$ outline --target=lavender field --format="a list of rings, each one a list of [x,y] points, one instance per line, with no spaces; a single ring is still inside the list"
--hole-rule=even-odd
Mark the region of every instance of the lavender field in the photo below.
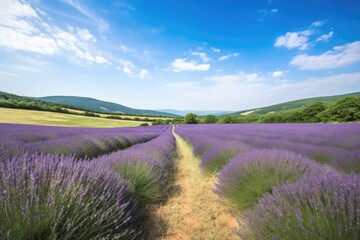
[[[174,189],[174,179],[179,178],[177,169],[184,156],[176,156],[180,146],[177,142],[179,137],[185,140],[198,161],[197,165],[204,174],[193,184],[198,185],[214,176],[217,180],[212,183],[211,191],[215,192],[222,205],[227,206],[239,222],[232,234],[232,239],[360,239],[360,147],[360,124],[349,124],[263,124],[249,125],[243,124],[183,125],[104,129],[34,126],[30,125],[0,124],[0,239],[148,239],[153,226],[149,223],[150,213],[165,202],[170,202]],[[178,235],[165,234],[156,239],[176,239]],[[177,193],[180,202],[187,189],[183,189]],[[203,224],[210,228],[215,216]],[[183,223],[177,221],[175,227],[168,227],[166,231],[171,231]]]
[[[176,151],[174,138],[169,126],[110,129],[96,129],[0,124],[0,239],[142,239],[144,235],[144,219],[149,205],[163,199],[166,194],[170,184],[170,175]]]
[[[240,239],[359,239],[360,235],[360,171],[360,124],[269,124],[247,125],[181,125],[176,128],[176,132],[194,146],[193,151],[200,159],[199,167],[210,174],[218,174],[218,179],[214,190],[218,195],[224,204],[229,205],[238,216],[239,225],[235,232]]]

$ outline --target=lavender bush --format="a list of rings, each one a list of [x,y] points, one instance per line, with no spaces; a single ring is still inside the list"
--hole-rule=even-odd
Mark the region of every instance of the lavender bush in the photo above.
[[[110,154],[94,159],[93,161],[102,163],[106,167],[117,173],[127,181],[131,189],[134,190],[136,198],[143,207],[147,207],[152,204],[160,201],[166,196],[171,185],[172,173],[173,166],[176,153],[176,147],[175,140],[170,128],[169,128],[154,140],[144,143],[135,145],[127,150],[114,152]]]
[[[112,151],[124,149],[138,143],[146,142],[160,135],[167,127],[159,126],[148,128],[141,127],[135,128],[123,128],[105,129],[83,128],[61,127],[35,126],[29,125],[0,124],[0,160],[16,156],[20,156],[26,153],[48,153],[70,155],[75,155],[78,159],[95,157]]]
[[[239,154],[244,152],[249,151],[250,147],[244,144],[238,142],[232,141],[222,141],[220,142],[211,144],[211,146],[204,153],[201,158],[200,167],[208,172],[213,173],[219,172],[222,168],[229,160],[233,158]]]
[[[73,157],[69,157],[49,155],[26,155],[9,160],[0,162],[0,239],[138,239],[142,235],[140,227],[142,213],[123,179],[115,174],[104,170],[95,164],[87,162],[75,162]]]
[[[340,155],[335,159],[331,162],[332,167],[333,166],[341,172],[346,173],[351,173],[360,174],[360,151],[354,151],[350,152],[344,153]]]
[[[309,177],[314,175],[326,173],[329,169],[314,162],[301,155],[289,151],[272,149],[274,150],[254,150],[240,155],[229,162],[220,172],[216,186],[215,192],[223,198],[233,204],[236,209],[241,209],[251,207],[266,193],[271,193],[273,188],[280,184],[293,183],[302,177]]]
[[[329,174],[302,180],[293,185],[286,185],[277,187],[272,193],[265,196],[255,207],[253,211],[249,212],[245,215],[247,229],[238,229],[237,235],[242,239],[303,239],[315,240],[326,239],[332,240],[343,239],[359,239],[360,235],[360,177],[356,175],[342,175],[334,173]]]

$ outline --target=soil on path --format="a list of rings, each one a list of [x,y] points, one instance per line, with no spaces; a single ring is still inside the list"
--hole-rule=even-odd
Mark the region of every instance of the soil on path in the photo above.
[[[220,240],[237,239],[231,229],[237,226],[236,219],[225,206],[220,203],[217,196],[213,191],[215,183],[216,176],[203,173],[199,167],[199,159],[194,156],[192,152],[192,148],[181,138],[175,134],[178,151],[178,158],[176,161],[176,166],[174,188],[174,192],[166,202],[154,209],[154,214],[153,218],[154,222],[158,227],[153,229],[150,234],[150,239],[177,240],[207,240],[212,239]]]

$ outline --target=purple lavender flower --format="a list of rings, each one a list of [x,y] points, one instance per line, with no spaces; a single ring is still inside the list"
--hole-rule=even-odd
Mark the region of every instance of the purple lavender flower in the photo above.
[[[358,239],[360,235],[360,177],[355,175],[343,175],[332,172],[324,175],[314,177],[300,180],[295,185],[283,185],[275,188],[272,194],[267,195],[255,206],[253,211],[247,212],[241,221],[246,221],[247,229],[238,229],[237,234],[242,239]],[[279,209],[283,215],[280,219],[278,213]]]
[[[281,184],[292,183],[303,177],[309,177],[315,175],[326,173],[330,170],[301,155],[289,151],[272,149],[274,150],[254,150],[240,155],[229,162],[220,172],[216,186],[215,192],[226,200],[230,200],[236,209],[240,209],[253,206],[265,193],[271,192],[274,187]]]

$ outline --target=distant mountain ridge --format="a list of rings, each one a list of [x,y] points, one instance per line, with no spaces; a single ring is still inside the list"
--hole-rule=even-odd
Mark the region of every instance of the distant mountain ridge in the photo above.
[[[200,116],[211,115],[219,116],[231,113],[231,111],[221,110],[211,110],[207,111],[197,110],[183,110],[165,109],[158,109],[157,111],[167,112],[170,113],[182,116],[184,116],[188,113],[192,113],[196,114]]]
[[[173,117],[180,116],[176,114],[158,111],[150,110],[135,109],[115,103],[100,100],[92,98],[85,97],[69,96],[48,96],[44,97],[39,97],[35,99],[43,101],[61,104],[78,108],[86,110],[107,113],[119,113],[126,114],[147,115],[166,116]]]
[[[360,97],[360,92],[356,92],[352,93],[344,94],[340,95],[326,96],[317,97],[301,99],[282,103],[268,106],[264,107],[250,109],[231,113],[230,114],[226,114],[224,115],[237,116],[243,115],[247,113],[252,114],[264,114],[272,112],[278,112],[288,110],[305,107],[317,102],[321,102],[326,104],[328,103],[332,103],[341,98],[349,96],[353,96]]]

